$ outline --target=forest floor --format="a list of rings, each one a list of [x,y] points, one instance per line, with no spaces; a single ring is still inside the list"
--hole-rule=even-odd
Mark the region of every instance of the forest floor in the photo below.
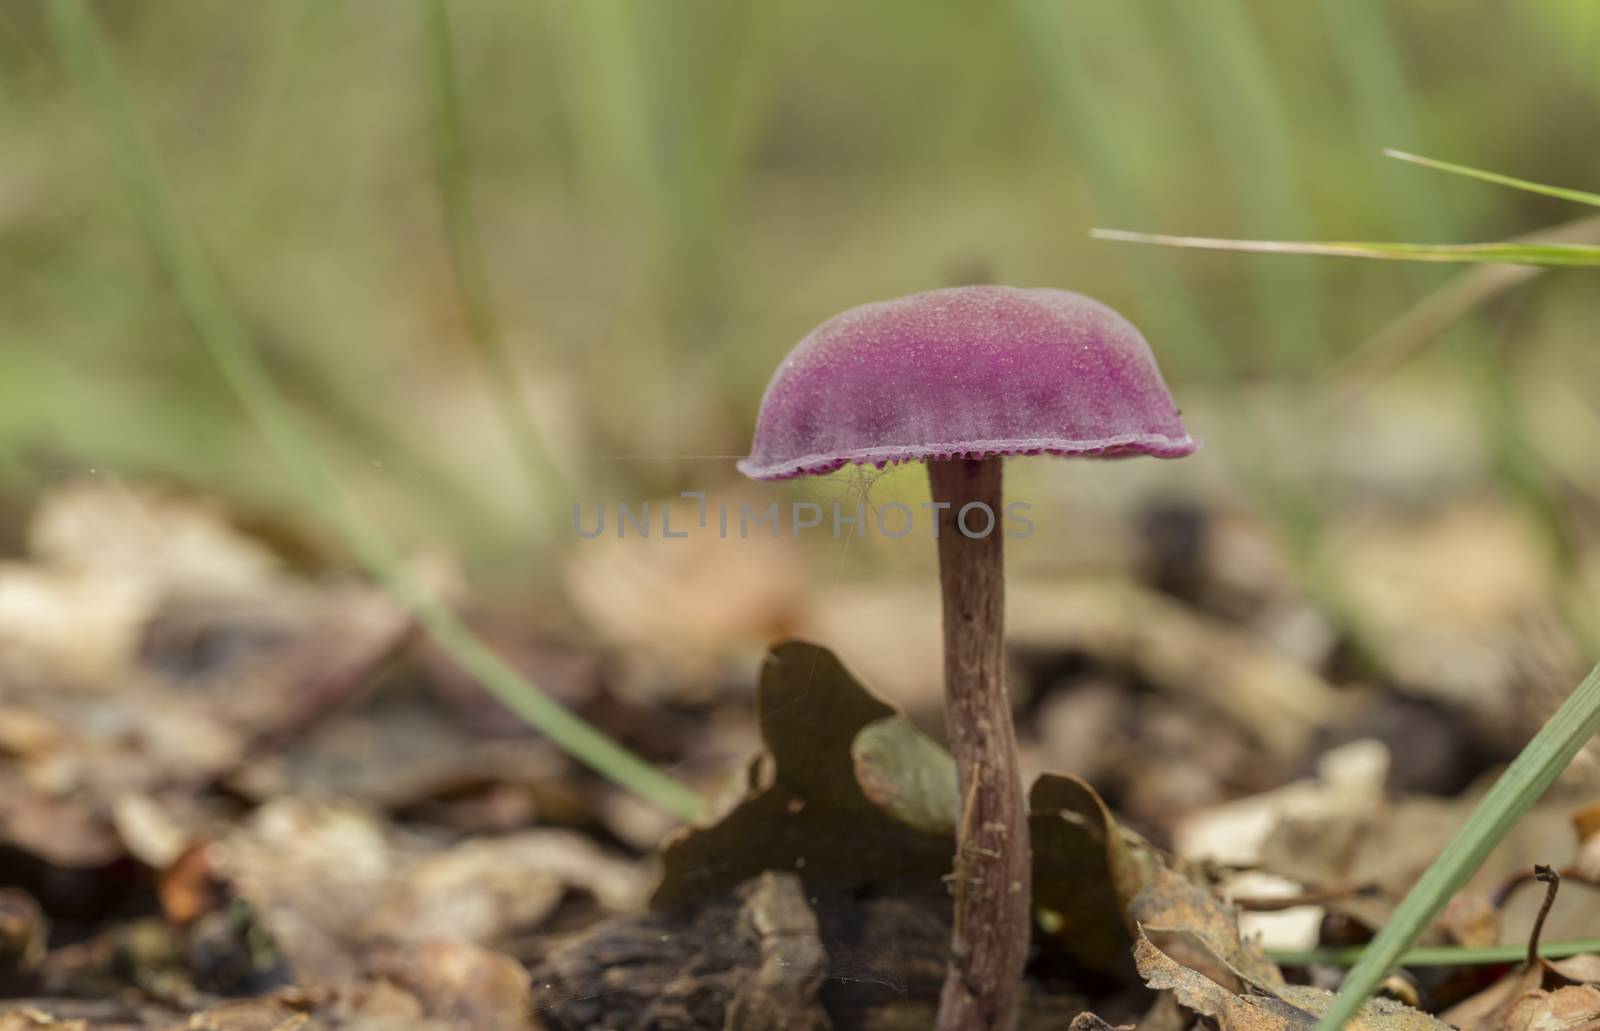
[[[64,484],[31,508],[18,555],[0,569],[0,1029],[477,1028],[920,1028],[929,1026],[944,968],[954,788],[940,733],[936,594],[929,585],[860,578],[799,613],[772,600],[792,558],[755,550],[736,569],[698,568],[692,548],[654,575],[693,578],[703,604],[630,607],[630,568],[599,546],[567,568],[568,597],[516,605],[468,596],[443,562],[426,573],[494,646],[537,684],[656,765],[717,800],[714,814],[692,829],[578,766],[481,691],[390,599],[288,529],[184,492],[91,478]],[[1367,615],[1358,631],[1339,624],[1284,565],[1259,521],[1202,502],[1143,510],[1123,544],[1131,558],[1109,576],[1015,576],[1009,590],[1011,681],[1031,795],[1037,925],[1022,1023],[1025,1029],[1114,1026],[1176,1031],[1201,1017],[1230,1031],[1309,1028],[1341,969],[1291,953],[1367,940],[1494,777],[1583,671],[1534,539],[1509,505],[1487,493],[1422,512],[1365,514],[1339,527],[1344,596]],[[1595,764],[1585,756],[1518,827],[1423,941],[1465,947],[1526,943],[1546,890],[1530,878],[1535,863],[1560,868],[1567,882],[1542,929],[1545,942],[1593,935],[1600,864]],[[1409,967],[1366,1014],[1369,1025],[1553,1031],[1600,1020],[1600,956],[1550,963]]]

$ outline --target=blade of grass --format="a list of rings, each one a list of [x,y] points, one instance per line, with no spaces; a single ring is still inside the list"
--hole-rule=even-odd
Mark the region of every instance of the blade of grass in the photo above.
[[[519,512],[510,526],[507,514],[485,501],[482,483],[469,482],[463,470],[408,437],[393,408],[370,390],[370,369],[345,361],[350,349],[330,347],[304,333],[304,324],[291,333],[279,333],[274,346],[262,346],[263,356],[284,393],[297,399],[313,438],[329,431],[348,456],[384,455],[384,470],[395,490],[415,500],[431,519],[476,548],[499,545],[514,531],[519,544],[527,538],[527,519]],[[226,207],[217,210],[224,220],[207,226],[212,239],[278,232],[280,215],[271,199],[289,177],[286,168],[301,165],[304,105],[327,83],[323,71],[334,31],[340,23],[342,0],[288,0],[258,10],[267,23],[263,32],[263,64],[247,110],[242,106],[240,141],[228,157],[228,176],[236,182]],[[215,366],[203,353],[196,356],[212,380]],[[238,406],[230,400],[224,405],[231,425]],[[340,47],[339,57],[348,66],[351,56]]]
[[[432,116],[430,120],[437,184],[453,274],[467,324],[467,334],[484,372],[486,384],[505,433],[519,461],[534,502],[533,511],[542,526],[549,521],[552,480],[566,480],[565,473],[549,460],[540,445],[541,436],[519,391],[520,376],[505,343],[491,297],[490,281],[482,255],[470,188],[470,168],[450,14],[445,0],[427,0],[426,15],[430,70]]]
[[[1386,156],[1432,169],[1462,176],[1516,189],[1591,206],[1600,207],[1600,194],[1543,184],[1472,167],[1428,158],[1390,148],[1383,151]]]
[[[1577,534],[1563,515],[1557,484],[1531,442],[1524,400],[1518,392],[1512,359],[1483,318],[1468,319],[1444,349],[1469,384],[1491,450],[1496,479],[1534,518],[1546,543],[1553,577],[1567,585],[1562,597],[1579,597],[1583,591],[1575,559]],[[1393,146],[1417,148],[1423,136],[1407,77],[1407,65],[1389,21],[1393,7],[1380,0],[1320,0],[1330,40],[1352,94],[1357,125],[1374,155]],[[1399,164],[1386,161],[1380,164],[1385,198],[1395,225],[1411,239],[1444,239],[1459,225],[1444,191],[1418,188],[1418,177],[1397,175]],[[1571,604],[1562,605],[1562,617],[1579,639],[1597,640],[1592,621]],[[1416,263],[1409,267],[1417,284],[1433,287],[1435,268]],[[1481,271],[1516,271],[1502,268]]]
[[[84,0],[49,0],[48,12],[57,44],[100,118],[131,205],[151,245],[172,280],[177,295],[198,336],[280,460],[295,477],[309,502],[332,524],[361,566],[408,608],[445,652],[503,703],[573,757],[624,788],[687,820],[702,813],[704,802],[695,792],[660,772],[539,690],[489,647],[423,585],[370,522],[349,502],[301,429],[226,299],[210,263],[181,227],[142,140],[131,107]]]
[[[1148,205],[1128,143],[1119,133],[1118,113],[1106,98],[1117,98],[1090,68],[1090,39],[1106,46],[1102,23],[1086,24],[1092,13],[1106,19],[1124,19],[1123,32],[1137,43],[1151,36],[1138,4],[1117,4],[1094,10],[1050,0],[1009,0],[1020,43],[1039,78],[1051,114],[1085,176],[1098,208],[1122,220],[1135,220]],[[1219,450],[1242,487],[1270,518],[1319,603],[1360,641],[1350,610],[1333,581],[1315,566],[1316,541],[1322,510],[1306,477],[1292,474],[1296,464],[1271,458],[1272,442],[1259,435],[1245,406],[1227,405],[1215,411],[1215,436],[1227,443]],[[1158,251],[1131,253],[1129,263],[1132,280],[1142,290],[1139,299],[1160,336],[1178,343],[1172,353],[1181,375],[1224,382],[1237,378],[1236,359],[1220,343],[1175,259]],[[1181,84],[1173,82],[1174,95],[1182,95]]]
[[[1580,750],[1600,731],[1600,666],[1596,666],[1506,770],[1432,865],[1426,871],[1352,969],[1333,1004],[1318,1024],[1316,1031],[1340,1031],[1452,897],[1462,887],[1516,821],[1560,775]]]
[[[1245,240],[1153,234],[1098,228],[1090,231],[1093,237],[1104,240],[1185,248],[1285,255],[1301,255],[1462,264],[1504,264],[1549,267],[1583,267],[1600,266],[1600,246],[1572,244],[1551,244],[1504,242],[1465,244],[1428,244],[1338,241],[1320,242]]]
[[[593,3],[548,3],[540,29],[553,37],[572,147],[575,194],[592,221],[612,228],[633,254],[642,256],[641,275],[616,311],[614,346],[624,347],[637,380],[682,378],[686,362],[694,364],[705,381],[683,383],[689,393],[720,381],[724,390],[749,376],[741,367],[756,359],[730,324],[743,307],[741,293],[748,270],[732,258],[740,249],[729,244],[774,85],[775,48],[781,45],[782,4],[716,0],[687,7],[600,0]],[[669,440],[682,431],[669,407],[655,407],[620,421],[593,412],[597,437]],[[610,343],[585,349],[592,376],[604,379],[618,358]],[[660,490],[683,472],[662,461],[646,473]],[[646,336],[657,346],[636,346]]]
[[[1486,265],[1459,272],[1340,360],[1329,372],[1314,399],[1314,408],[1329,415],[1342,409],[1450,327],[1506,293],[1544,273],[1541,268],[1526,266]],[[1523,242],[1600,243],[1600,216],[1589,216],[1523,237]]]
[[[1400,967],[1429,967],[1513,964],[1523,962],[1528,951],[1526,945],[1517,944],[1477,948],[1449,947],[1445,946],[1416,948],[1403,953],[1394,964]],[[1268,950],[1269,957],[1279,965],[1294,966],[1324,965],[1348,967],[1358,964],[1369,947],[1359,946],[1298,950]],[[1538,954],[1545,959],[1558,959],[1583,954],[1600,953],[1600,937],[1565,941],[1541,943]]]
[[[1019,39],[1036,71],[1051,113],[1087,179],[1098,207],[1120,220],[1135,220],[1148,207],[1135,169],[1126,157],[1127,147],[1117,138],[1115,113],[1107,107],[1106,92],[1088,65],[1091,49],[1083,44],[1092,37],[1079,30],[1077,5],[1044,0],[1011,0],[1009,6],[1017,26]],[[1159,253],[1129,255],[1133,282],[1141,288],[1141,306],[1157,322],[1158,336],[1180,344],[1168,352],[1186,373],[1220,379],[1231,372],[1229,358],[1211,329],[1175,261]],[[1137,17],[1136,4],[1114,5],[1115,17]]]
[[[1329,44],[1341,66],[1354,120],[1366,148],[1373,156],[1373,171],[1382,179],[1382,194],[1392,223],[1407,237],[1418,239],[1440,238],[1451,232],[1456,222],[1438,190],[1422,189],[1417,177],[1405,176],[1397,164],[1376,160],[1384,147],[1419,144],[1422,138],[1421,124],[1407,75],[1408,63],[1389,19],[1394,13],[1384,0],[1322,0],[1317,4],[1326,25]]]
[[[1240,203],[1255,233],[1299,236],[1311,234],[1310,224],[1293,178],[1293,124],[1283,104],[1284,89],[1276,80],[1252,15],[1236,0],[1215,0],[1207,5],[1180,3],[1172,10],[1188,41],[1187,48],[1196,64],[1195,75],[1210,108],[1212,127],[1227,144],[1221,149],[1231,165]],[[1319,273],[1313,266],[1275,263],[1254,269],[1254,289],[1264,328],[1275,341],[1274,357],[1290,369],[1304,371],[1325,365],[1328,355]]]

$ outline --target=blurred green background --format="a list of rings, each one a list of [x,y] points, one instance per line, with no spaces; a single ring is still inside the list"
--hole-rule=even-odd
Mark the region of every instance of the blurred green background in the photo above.
[[[731,482],[772,367],[811,326],[848,305],[953,283],[991,281],[1081,289],[1127,312],[1146,331],[1207,450],[1194,473],[1271,498],[1285,481],[1314,525],[1327,462],[1348,473],[1428,429],[1402,426],[1371,444],[1360,408],[1308,415],[1359,347],[1452,273],[1379,263],[1193,254],[1091,241],[1091,226],[1235,237],[1475,241],[1518,235],[1582,216],[1559,202],[1452,179],[1382,158],[1386,146],[1591,190],[1600,184],[1600,4],[1590,1],[1215,0],[804,3],[793,0],[257,0],[110,0],[94,8],[183,223],[203,243],[248,331],[334,469],[404,540],[452,540],[480,565],[541,547],[540,535],[560,535],[571,503],[638,498]],[[15,0],[0,9],[0,483],[14,501],[87,469],[157,477],[292,511],[294,489],[199,344],[126,202],[100,122],[61,62],[41,8]],[[1550,274],[1453,330],[1387,379],[1448,398],[1433,432],[1469,456],[1450,475],[1519,492],[1560,537],[1572,498],[1600,496],[1581,454],[1593,454],[1600,304],[1590,275]]]

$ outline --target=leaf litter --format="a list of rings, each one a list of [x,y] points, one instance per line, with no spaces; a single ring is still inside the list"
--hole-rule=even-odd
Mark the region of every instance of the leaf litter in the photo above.
[[[24,553],[0,566],[0,1028],[906,1028],[928,1026],[944,974],[956,776],[939,738],[937,663],[924,653],[926,593],[871,582],[810,593],[796,547],[780,541],[721,587],[719,553],[634,555],[617,543],[574,560],[564,572],[574,605],[540,599],[519,618],[465,592],[447,566],[433,572],[501,653],[607,731],[721,798],[715,818],[681,829],[584,772],[520,725],[416,633],[401,611],[313,542],[183,491],[90,480],[67,485],[36,507]],[[1358,943],[1370,935],[1465,812],[1528,718],[1514,692],[1558,679],[1576,650],[1549,629],[1549,583],[1526,576],[1526,543],[1500,510],[1475,501],[1433,529],[1365,514],[1343,535],[1350,588],[1386,620],[1362,669],[1341,665],[1341,640],[1245,517],[1214,506],[1151,514],[1143,538],[1121,538],[1116,577],[1024,575],[1012,588],[1012,676],[1030,781],[1036,927],[1023,1008],[1024,1028],[1310,1028],[1338,985],[1337,968],[1275,964],[1271,950]],[[1596,819],[1580,801],[1592,782],[1576,767],[1560,792],[1530,815],[1424,940],[1472,948],[1528,938],[1539,903],[1528,870],[1551,862],[1572,885],[1543,922],[1546,938],[1593,933]],[[1361,1014],[1362,1027],[1566,1031],[1600,1022],[1600,955],[1529,964],[1414,970]],[[796,640],[778,645],[750,672],[759,642],[786,627],[807,627],[881,678],[900,706],[880,700],[832,651]],[[1449,761],[1418,767],[1407,738],[1440,742]],[[1490,659],[1462,665],[1463,641]],[[722,599],[699,619],[694,597]]]

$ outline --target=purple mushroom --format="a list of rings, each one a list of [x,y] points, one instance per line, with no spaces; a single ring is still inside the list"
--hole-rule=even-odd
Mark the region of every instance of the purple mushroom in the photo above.
[[[1128,320],[1093,299],[1064,290],[977,286],[933,291],[847,310],[813,330],[781,363],[764,395],[751,455],[737,466],[750,478],[775,480],[829,472],[850,463],[884,465],[912,460],[926,462],[935,507],[943,607],[946,726],[957,767],[961,807],[953,874],[954,930],[938,1025],[944,1031],[1012,1028],[1029,941],[1031,858],[1017,749],[1004,678],[1004,581],[1001,521],[1001,455],[1182,456],[1195,450],[1144,338]]]

